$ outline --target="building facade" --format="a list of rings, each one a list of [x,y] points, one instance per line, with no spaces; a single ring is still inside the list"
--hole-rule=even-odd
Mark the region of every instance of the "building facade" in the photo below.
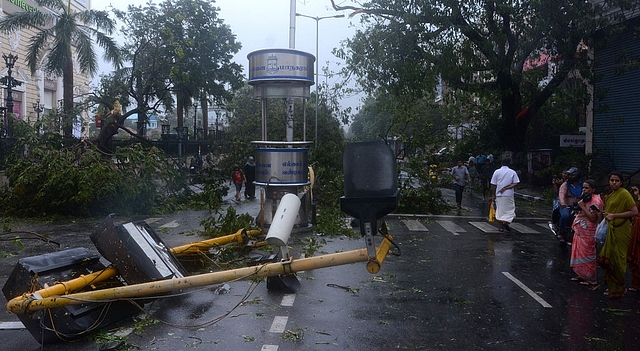
[[[33,126],[39,116],[43,117],[55,109],[60,109],[63,96],[63,90],[62,77],[54,76],[46,73],[40,68],[32,75],[26,61],[28,47],[30,40],[37,31],[30,29],[19,29],[6,35],[3,33],[0,37],[0,53],[6,55],[17,55],[18,59],[12,70],[12,77],[22,84],[12,88],[13,106],[13,112],[17,119],[26,121]],[[39,7],[33,0],[0,0],[0,20],[11,14],[23,11],[33,11],[52,12],[51,9]],[[90,78],[88,74],[83,74],[74,61],[74,94],[79,101],[83,95],[89,91]],[[80,11],[90,9],[90,0],[71,0],[70,3],[73,10]],[[78,138],[85,129],[80,126],[85,125],[88,120],[88,114],[83,113],[74,129],[74,135]],[[8,70],[4,61],[0,61],[0,77],[7,77]],[[2,90],[1,99],[2,106],[6,106],[7,92],[7,87],[3,85],[0,89]],[[42,112],[35,111],[39,103],[42,107]],[[43,68],[45,57],[41,57],[41,64]]]

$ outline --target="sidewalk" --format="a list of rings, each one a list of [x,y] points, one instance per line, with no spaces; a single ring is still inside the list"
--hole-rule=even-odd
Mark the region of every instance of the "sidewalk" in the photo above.
[[[463,194],[461,211],[456,209],[455,194],[453,189],[449,188],[440,188],[442,196],[449,205],[451,209],[449,215],[454,214],[470,217],[488,217],[490,199],[483,200],[482,195],[477,191],[472,194],[467,193]],[[536,217],[546,219],[550,218],[551,207],[540,195],[535,189],[526,188],[518,188],[515,194],[516,204],[516,211],[517,217],[523,218],[528,217]],[[395,213],[394,216],[413,216],[409,214],[399,214]]]
[[[515,195],[520,198],[523,199],[533,201],[543,201],[543,203],[546,199],[542,197],[539,191],[535,189],[531,188],[521,188],[520,190],[518,187],[516,192],[515,190]]]

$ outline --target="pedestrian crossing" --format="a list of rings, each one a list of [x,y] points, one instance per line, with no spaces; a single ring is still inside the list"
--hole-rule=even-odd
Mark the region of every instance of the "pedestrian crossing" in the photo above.
[[[492,223],[476,218],[476,220],[470,220],[466,222],[462,222],[458,219],[454,220],[438,219],[428,226],[423,221],[415,219],[401,219],[400,221],[410,232],[428,232],[437,229],[429,227],[436,225],[441,229],[457,236],[462,233],[466,233],[478,230],[484,233],[499,233],[499,223]],[[513,222],[510,226],[512,232],[524,234],[539,234],[548,230],[548,222],[537,222],[524,224],[520,222]],[[175,219],[160,226],[160,228],[175,228],[180,225]],[[149,218],[145,220],[148,224],[160,222],[163,218]],[[466,225],[472,226],[465,229]]]
[[[497,233],[499,232],[498,227],[497,228],[494,224],[487,222],[469,222],[469,224],[480,230],[485,233]]]
[[[458,235],[458,233],[466,233],[466,230],[465,230],[452,221],[449,221],[437,220],[436,223],[443,227],[445,230],[450,232],[455,235]]]
[[[418,220],[401,220],[408,230],[414,232],[426,232],[431,231],[444,230],[456,236],[465,233],[478,230],[484,233],[499,233],[499,224],[485,221],[472,221],[462,222],[459,220],[454,221],[450,220],[435,220],[433,224],[427,225]],[[547,222],[531,223],[526,224],[517,222],[513,222],[510,226],[512,230],[511,233],[532,234],[541,234],[541,228],[547,228]],[[435,225],[439,228],[434,228]]]

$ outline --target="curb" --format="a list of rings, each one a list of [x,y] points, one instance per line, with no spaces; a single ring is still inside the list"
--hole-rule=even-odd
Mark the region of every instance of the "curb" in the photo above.
[[[522,199],[528,200],[531,201],[544,201],[544,198],[537,196],[529,195],[521,193],[516,192],[514,195]]]

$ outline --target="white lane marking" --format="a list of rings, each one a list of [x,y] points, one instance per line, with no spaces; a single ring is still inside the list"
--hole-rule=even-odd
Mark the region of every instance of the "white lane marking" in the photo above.
[[[499,231],[497,227],[496,228],[494,224],[485,221],[483,222],[469,222],[469,224],[484,232],[485,233],[498,233]]]
[[[508,272],[502,272],[503,274],[517,285],[544,307],[547,308],[552,308],[552,306],[540,297],[534,292],[530,289],[524,284],[514,277]]]
[[[150,217],[152,218],[148,218],[143,221],[147,223],[147,224],[151,224],[157,222],[163,218],[154,217]]]
[[[175,228],[179,226],[179,225],[176,220],[171,221],[159,227],[162,228]]]
[[[278,345],[263,345],[261,349],[261,351],[277,351],[278,349]]]
[[[296,296],[295,294],[286,294],[282,297],[281,306],[286,306],[288,307],[293,306]]]
[[[548,222],[546,223],[537,223],[535,224],[547,230],[549,230],[549,224]]]
[[[273,321],[271,327],[269,331],[272,333],[282,333],[285,331],[286,325],[288,321],[288,317],[286,316],[276,316]]]
[[[540,232],[534,229],[528,227],[522,224],[518,223],[511,223],[510,227],[521,233],[526,234],[539,234]]]
[[[456,233],[463,233],[467,231],[465,230],[456,224],[452,221],[439,221],[439,220],[435,222],[440,225],[446,230],[454,234],[455,235],[459,235]]]
[[[409,231],[421,231],[428,232],[428,230],[420,221],[416,220],[401,220],[402,223],[407,227]]]
[[[21,329],[25,329],[25,327],[22,322],[0,322],[0,330],[8,330]]]

